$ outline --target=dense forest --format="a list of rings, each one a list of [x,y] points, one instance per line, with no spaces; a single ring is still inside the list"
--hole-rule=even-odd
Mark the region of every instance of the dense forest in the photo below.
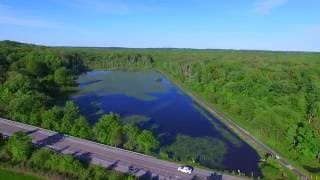
[[[90,126],[86,118],[79,113],[79,108],[71,101],[66,102],[64,106],[58,105],[54,97],[65,97],[75,84],[75,77],[87,69],[156,69],[168,75],[183,86],[206,100],[241,126],[285,157],[306,170],[313,173],[320,173],[320,53],[287,52],[249,51],[217,50],[167,49],[133,49],[111,48],[53,48],[22,44],[8,41],[0,42],[0,115],[18,121],[51,129],[61,132],[132,150],[153,154],[158,152],[159,142],[151,131],[140,129],[133,125],[126,125],[121,123],[119,115],[112,113],[102,116],[95,125]]]

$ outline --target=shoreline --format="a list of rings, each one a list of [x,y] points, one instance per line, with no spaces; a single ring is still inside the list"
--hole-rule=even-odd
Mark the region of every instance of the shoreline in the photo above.
[[[272,149],[260,140],[256,138],[248,131],[241,127],[236,123],[204,99],[187,88],[181,83],[169,74],[160,69],[153,69],[156,71],[160,73],[166,78],[170,81],[174,83],[178,88],[189,96],[197,103],[215,117],[222,123],[230,130],[234,133],[242,140],[245,142],[255,150],[261,158],[266,152],[271,153],[277,156],[281,157],[278,162],[285,168],[288,170],[293,171],[294,174],[298,177],[309,177],[305,174],[305,170],[300,168],[296,163],[289,160],[281,158],[283,157],[284,156],[279,156],[280,153]],[[294,167],[288,163],[290,163],[296,166]]]

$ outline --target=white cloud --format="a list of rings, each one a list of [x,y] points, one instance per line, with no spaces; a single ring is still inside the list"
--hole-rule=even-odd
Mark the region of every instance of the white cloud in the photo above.
[[[254,12],[259,13],[257,14],[265,15],[269,14],[272,10],[285,4],[289,1],[287,0],[260,0],[259,2],[255,3]]]
[[[0,24],[14,25],[21,26],[33,27],[42,28],[51,28],[49,29],[55,28],[55,29],[60,27],[58,25],[43,21],[30,19],[20,18],[12,16],[10,16],[0,15]]]

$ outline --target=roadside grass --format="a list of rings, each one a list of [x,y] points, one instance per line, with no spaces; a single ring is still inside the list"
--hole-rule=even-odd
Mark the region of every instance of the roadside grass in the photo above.
[[[0,180],[40,180],[45,178],[38,177],[29,173],[23,172],[21,171],[11,170],[0,167]]]

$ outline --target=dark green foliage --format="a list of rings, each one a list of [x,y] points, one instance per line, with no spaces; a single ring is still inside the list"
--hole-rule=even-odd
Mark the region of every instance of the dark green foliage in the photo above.
[[[312,157],[317,157],[319,152],[320,152],[320,140],[315,137],[315,133],[312,131],[310,131],[311,127],[306,123],[299,123],[296,125],[294,125],[287,129],[286,137],[288,142],[291,142],[290,146],[290,150],[292,151],[296,151],[298,154],[302,155],[307,158],[311,158],[309,159],[312,160]]]
[[[54,75],[54,79],[57,84],[64,86],[72,85],[73,84],[73,80],[71,76],[69,75],[71,75],[71,71],[69,70],[65,67],[62,67],[60,68],[56,70],[55,69]]]
[[[158,140],[156,139],[151,131],[147,130],[143,130],[142,133],[137,136],[137,141],[139,150],[147,154],[149,154],[158,149],[160,144]]]
[[[8,150],[12,156],[12,159],[15,161],[23,161],[28,159],[32,152],[32,149],[31,138],[24,133],[22,132],[16,132],[10,137],[7,143]]]
[[[297,177],[290,171],[282,167],[276,160],[269,158],[259,164],[259,165],[262,172],[263,178],[266,179],[296,179]]]
[[[28,59],[26,64],[26,68],[29,73],[33,75],[38,77],[42,77],[46,75],[48,72],[47,66],[36,57],[32,57],[32,59]]]
[[[124,148],[128,149],[129,150],[136,150],[138,149],[138,145],[137,138],[140,133],[139,129],[135,126],[131,124],[126,124],[124,127],[125,135],[125,139],[126,143],[124,144]]]
[[[42,124],[41,113],[49,108],[54,102],[54,97],[63,95],[63,89],[72,84],[74,84],[72,71],[68,68],[71,60],[66,59],[57,53],[46,48],[42,47],[17,43],[0,42],[0,58],[1,60],[0,67],[2,71],[0,75],[0,114],[15,120],[36,125]],[[54,81],[56,77],[57,82]]]
[[[81,117],[77,118],[73,124],[71,129],[70,134],[71,135],[85,139],[91,139],[92,137],[91,127],[89,125],[87,119],[83,116],[79,116]]]
[[[110,113],[110,114],[102,116],[93,128],[93,131],[98,141],[106,144],[110,144],[115,146],[117,145],[119,146],[121,142],[122,137],[120,136],[122,135],[121,129],[121,123],[119,115],[112,113]]]
[[[178,135],[175,142],[171,145],[163,149],[171,156],[171,157],[180,161],[201,164],[211,168],[221,168],[222,161],[225,154],[227,150],[225,144],[221,141],[216,139],[208,138],[193,138],[188,136],[182,135]]]
[[[62,117],[63,119],[64,112],[63,114],[63,109],[57,106],[54,106],[54,107],[43,112],[42,117],[42,122],[41,126],[47,129],[52,129],[57,131],[60,129],[61,121]]]
[[[107,115],[103,115],[95,125],[94,124],[93,131],[95,137],[96,137],[97,141],[102,143],[107,144],[114,146],[128,148],[126,149],[139,151],[147,154],[151,154],[157,150],[159,146],[159,142],[156,138],[151,131],[145,130],[141,132],[135,125],[129,124],[123,125],[118,114],[111,113]]]
[[[67,101],[64,108],[64,115],[61,122],[60,129],[59,127],[60,132],[67,133],[70,131],[73,125],[75,120],[78,118],[80,110],[79,111],[79,107],[77,107],[73,101]]]

